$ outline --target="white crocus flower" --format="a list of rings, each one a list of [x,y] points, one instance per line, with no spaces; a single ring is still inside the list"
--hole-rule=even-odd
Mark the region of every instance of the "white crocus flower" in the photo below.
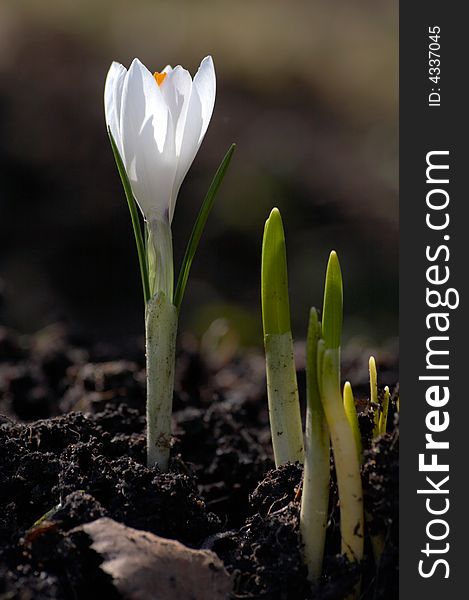
[[[171,440],[171,412],[173,395],[177,312],[173,297],[174,278],[171,227],[178,192],[205,135],[214,108],[216,83],[212,58],[206,56],[193,80],[185,68],[168,66],[160,73],[151,73],[138,59],[134,60],[128,70],[116,62],[111,65],[105,84],[105,110],[106,122],[121,158],[117,162],[121,173],[121,160],[134,197],[144,217],[147,236],[146,257],[139,224],[134,228],[143,276],[146,302],[145,325],[147,373],[147,459],[149,466],[157,464],[162,471],[168,468]],[[132,212],[134,203],[129,201]]]
[[[156,279],[151,285],[153,293],[162,290],[171,298],[173,287],[172,245],[170,228],[180,187],[196,155],[206,132],[214,107],[216,87],[215,73],[212,59],[209,55],[201,63],[194,80],[186,69],[180,66],[173,68],[168,66],[161,72],[151,73],[138,59],[134,59],[128,70],[117,62],[112,63],[105,83],[105,111],[107,124],[113,136],[120,154],[136,200],[147,224],[154,255],[149,255],[149,262],[156,265]]]

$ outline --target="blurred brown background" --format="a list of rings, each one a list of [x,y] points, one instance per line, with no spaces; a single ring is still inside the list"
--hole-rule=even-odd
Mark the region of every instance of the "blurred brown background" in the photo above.
[[[281,209],[287,234],[293,324],[295,337],[304,338],[309,305],[321,305],[324,269],[330,249],[338,250],[345,281],[345,322],[347,338],[361,334],[377,345],[397,334],[397,248],[398,226],[397,187],[397,3],[393,0],[198,1],[48,0],[0,0],[0,269],[1,295],[0,321],[27,333],[62,317],[94,338],[114,341],[142,334],[143,313],[138,265],[127,207],[109,146],[103,118],[103,84],[109,64],[114,59],[127,66],[136,55],[152,70],[181,63],[194,73],[202,57],[212,53],[217,71],[218,98],[207,136],[182,189],[173,226],[177,270],[197,211],[216,167],[232,141],[239,145],[195,260],[182,311],[182,329],[202,334],[214,319],[224,317],[246,346],[261,340],[259,289],[261,240],[264,222],[274,204]]]

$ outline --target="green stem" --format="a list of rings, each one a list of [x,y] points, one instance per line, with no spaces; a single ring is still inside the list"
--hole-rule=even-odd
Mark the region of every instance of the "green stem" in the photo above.
[[[164,292],[160,291],[151,298],[146,307],[145,323],[146,335],[147,381],[147,462],[148,466],[158,465],[161,471],[166,471],[168,467],[171,441],[171,420],[174,380],[175,352],[177,328],[177,311]]]
[[[165,220],[155,219],[147,222],[147,230],[148,234],[147,245],[147,258],[149,277],[150,292],[151,296],[162,290],[168,299],[172,299],[173,295],[174,281],[173,249],[172,244],[172,234],[169,222]]]
[[[340,505],[340,524],[342,544],[342,551],[350,560],[360,562],[363,556],[364,530],[363,501],[360,468],[353,433],[346,415],[339,386],[337,382],[337,364],[338,358],[336,350],[325,349],[323,360],[321,398],[330,432],[338,485]]]
[[[307,404],[305,438],[305,454],[303,487],[300,518],[300,527],[304,548],[304,557],[308,570],[308,577],[312,583],[317,583],[321,577],[327,524],[330,474],[330,453],[329,432],[320,397],[317,366],[318,358],[318,342],[320,337],[321,329],[316,309],[311,308],[307,341],[306,379],[307,385]]]
[[[303,439],[297,382],[293,351],[293,344],[291,332],[280,334],[268,334],[264,336],[266,360],[267,393],[268,397],[269,415],[274,455],[276,467],[289,462],[303,462],[304,456]]]

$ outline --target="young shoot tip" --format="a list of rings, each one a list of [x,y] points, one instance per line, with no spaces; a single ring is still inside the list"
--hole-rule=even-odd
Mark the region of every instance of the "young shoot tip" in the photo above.
[[[279,208],[273,208],[265,224],[262,249],[261,280],[262,311],[264,334],[282,334],[291,331],[290,318],[286,249],[284,228]]]
[[[370,400],[371,406],[374,412],[374,425],[373,436],[374,438],[378,436],[380,432],[380,426],[381,408],[378,399],[377,371],[376,362],[374,356],[370,356],[368,364],[369,364],[370,395]]]
[[[382,408],[380,417],[379,426],[380,435],[384,435],[387,430],[387,422],[389,406],[390,398],[390,391],[388,386],[384,386],[384,390]]]
[[[342,275],[339,261],[336,251],[331,251],[327,265],[326,274],[323,307],[322,327],[326,348],[335,349],[340,348],[341,341],[343,314],[343,286]]]
[[[346,415],[354,436],[359,464],[362,460],[362,445],[358,419],[352,387],[349,381],[346,381],[344,385],[343,392],[344,407]]]
[[[311,332],[317,334],[318,340],[321,336],[321,324],[319,319],[319,315],[318,311],[315,307],[311,307],[310,309],[308,327],[308,333]]]
[[[276,207],[273,207],[271,211],[268,218],[268,221],[272,219],[277,219],[281,222],[280,223],[282,222],[280,210]]]

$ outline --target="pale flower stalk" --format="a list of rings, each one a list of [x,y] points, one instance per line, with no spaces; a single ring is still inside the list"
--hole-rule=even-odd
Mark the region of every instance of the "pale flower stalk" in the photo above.
[[[134,197],[143,215],[146,234],[146,256],[145,260],[149,283],[149,296],[146,306],[147,401],[147,452],[149,465],[157,464],[162,471],[168,468],[171,434],[171,419],[177,322],[177,311],[173,303],[174,275],[171,224],[180,187],[198,151],[207,130],[215,103],[216,81],[212,58],[208,56],[202,62],[194,78],[181,66],[164,68],[162,72],[151,73],[138,59],[134,59],[129,69],[115,62],[110,66],[105,85],[105,108],[106,122],[122,161]]]

